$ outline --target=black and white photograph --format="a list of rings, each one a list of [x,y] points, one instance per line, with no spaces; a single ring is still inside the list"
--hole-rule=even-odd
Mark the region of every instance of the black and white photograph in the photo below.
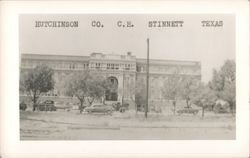
[[[0,157],[23,158],[72,157],[76,158],[89,157],[131,158],[196,157],[249,157],[249,120],[250,87],[249,76],[249,1],[245,0],[215,1],[183,1],[119,0],[111,1],[103,0],[87,1],[83,0],[73,1],[62,0],[50,1],[33,0],[25,1],[16,1],[2,0],[0,6]]]
[[[236,55],[235,34],[236,20],[234,14],[20,14],[19,19],[19,86],[20,140],[135,140],[236,140],[236,135],[236,80]]]

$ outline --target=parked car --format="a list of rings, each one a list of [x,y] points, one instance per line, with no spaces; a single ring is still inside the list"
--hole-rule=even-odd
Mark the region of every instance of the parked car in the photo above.
[[[113,110],[112,106],[106,105],[100,103],[98,104],[94,104],[90,106],[85,108],[84,111],[84,112],[91,113],[101,113],[108,114],[112,114],[112,113],[114,109]]]
[[[129,104],[127,103],[120,104],[120,102],[119,102],[112,104],[113,109],[114,107],[114,111],[120,111],[122,113],[126,111],[124,110],[128,110]]]
[[[226,113],[230,112],[230,107],[228,102],[220,99],[221,100],[217,100],[214,107],[214,112],[217,113]]]
[[[19,104],[20,110],[25,111],[27,109],[27,105],[23,102],[22,102]]]
[[[47,101],[42,102],[44,103],[38,104],[38,107],[39,111],[56,111],[57,109],[54,104],[54,101],[50,100],[45,100]]]
[[[197,109],[189,108],[185,108],[183,109],[177,110],[177,113],[180,115],[184,113],[191,114],[197,115],[196,114],[200,111]]]

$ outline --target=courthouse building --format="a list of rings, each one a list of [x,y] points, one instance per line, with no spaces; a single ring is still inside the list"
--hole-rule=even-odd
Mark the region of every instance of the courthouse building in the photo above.
[[[135,87],[142,83],[146,83],[146,69],[147,59],[136,58],[130,51],[125,55],[94,53],[90,54],[90,56],[77,56],[55,55],[21,54],[21,70],[24,71],[31,69],[40,64],[45,64],[49,66],[55,70],[54,77],[56,83],[54,91],[49,93],[49,95],[60,97],[65,96],[65,87],[63,84],[63,80],[69,75],[73,73],[82,71],[87,70],[91,72],[95,72],[102,75],[108,79],[113,83],[117,85],[117,90],[104,96],[107,101],[128,101],[134,98],[134,93]],[[189,76],[198,81],[197,82],[201,80],[201,63],[197,61],[186,61],[166,60],[150,59],[149,70],[149,101],[156,101],[163,100],[162,88],[164,83],[168,78],[170,76],[175,74],[183,76]]]

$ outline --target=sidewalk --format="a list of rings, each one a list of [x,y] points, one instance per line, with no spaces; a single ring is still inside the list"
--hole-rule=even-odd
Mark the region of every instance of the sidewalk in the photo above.
[[[41,113],[41,112],[37,114],[27,115],[25,117],[21,116],[21,121],[30,121],[47,123],[56,124],[61,124],[85,127],[88,128],[183,128],[181,127],[190,128],[226,128],[231,129],[235,128],[235,119],[229,115],[223,116],[224,115],[218,116],[208,116],[203,119],[199,116],[188,115],[174,116],[167,116],[155,114],[150,114],[148,118],[144,118],[143,113],[140,113],[136,115],[133,113],[115,113],[111,116],[107,115],[83,114],[69,113]]]

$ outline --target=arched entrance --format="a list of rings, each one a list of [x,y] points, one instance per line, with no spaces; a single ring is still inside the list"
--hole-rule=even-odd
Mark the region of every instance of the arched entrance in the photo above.
[[[108,81],[108,88],[105,93],[105,97],[106,101],[117,101],[118,99],[118,81],[116,77],[110,76],[112,77],[108,77],[107,79]]]

